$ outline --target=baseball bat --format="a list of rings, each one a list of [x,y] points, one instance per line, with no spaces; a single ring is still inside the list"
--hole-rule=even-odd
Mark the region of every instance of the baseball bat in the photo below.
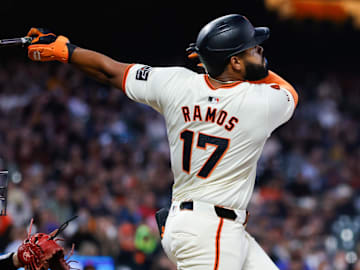
[[[13,46],[17,46],[21,45],[30,44],[32,40],[32,38],[30,37],[20,37],[22,38],[18,38],[4,39],[0,40],[0,48],[2,47]]]

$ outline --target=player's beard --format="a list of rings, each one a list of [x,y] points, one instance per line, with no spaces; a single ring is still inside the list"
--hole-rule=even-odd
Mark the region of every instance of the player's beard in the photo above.
[[[256,64],[249,62],[245,62],[245,70],[246,72],[245,77],[244,79],[248,81],[255,81],[260,80],[264,78],[268,75],[268,66],[266,58],[264,56],[262,63],[260,64]]]

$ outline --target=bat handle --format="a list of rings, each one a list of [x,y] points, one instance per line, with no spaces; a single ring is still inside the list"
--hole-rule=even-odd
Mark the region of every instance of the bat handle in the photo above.
[[[30,37],[22,37],[20,38],[4,39],[0,40],[0,47],[9,46],[17,46],[26,44],[30,44],[32,40],[32,38]]]

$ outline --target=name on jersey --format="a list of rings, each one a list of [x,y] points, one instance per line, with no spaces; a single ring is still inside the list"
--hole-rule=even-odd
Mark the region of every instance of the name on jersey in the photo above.
[[[224,110],[218,110],[209,106],[205,109],[201,109],[200,105],[196,105],[192,108],[185,106],[181,107],[183,117],[185,122],[199,121],[203,121],[213,123],[224,127],[228,131],[232,131],[235,126],[239,121],[237,117],[233,116],[230,116],[228,112]]]

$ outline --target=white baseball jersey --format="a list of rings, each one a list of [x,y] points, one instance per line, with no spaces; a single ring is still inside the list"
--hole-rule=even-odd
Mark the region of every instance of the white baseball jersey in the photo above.
[[[165,118],[170,149],[172,170],[174,175],[173,200],[180,201],[194,200],[201,201],[236,209],[246,209],[254,188],[257,162],[260,156],[265,143],[272,131],[290,119],[292,115],[297,102],[297,93],[293,90],[285,89],[282,84],[275,84],[270,78],[262,83],[236,82],[228,84],[216,89],[212,85],[207,75],[197,73],[182,67],[153,68],[144,65],[136,64],[130,66],[125,73],[123,84],[123,88],[129,99],[149,105],[162,114]],[[272,72],[269,76],[283,80]]]

